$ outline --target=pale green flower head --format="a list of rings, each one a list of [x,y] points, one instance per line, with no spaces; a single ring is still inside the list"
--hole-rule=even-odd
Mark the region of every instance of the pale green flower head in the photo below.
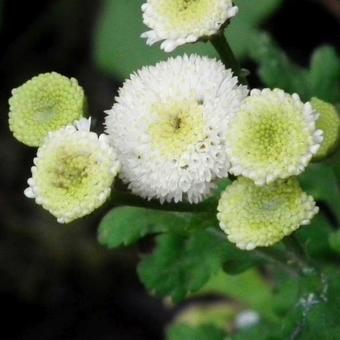
[[[317,128],[323,131],[324,135],[324,140],[317,154],[313,158],[313,160],[320,160],[325,158],[331,154],[335,150],[337,146],[339,141],[340,129],[340,120],[339,115],[335,107],[332,105],[317,98],[313,98],[311,101],[313,107],[320,115],[318,120],[316,124]]]
[[[24,191],[27,197],[35,199],[37,204],[41,205],[58,219],[59,223],[67,223],[89,214],[104,203],[110,194],[113,181],[118,171],[119,165],[114,151],[109,144],[106,135],[97,136],[97,134],[89,131],[90,121],[83,118],[75,126],[71,125],[65,128],[49,134],[44,143],[38,150],[32,169],[32,176],[28,181],[29,187]]]
[[[14,135],[18,140],[27,145],[37,147],[41,145],[49,132],[55,131],[68,125],[81,118],[86,113],[86,100],[83,89],[79,85],[76,79],[72,78],[68,78],[57,73],[53,72],[38,75],[17,88],[12,90],[12,96],[9,100],[10,111],[9,114],[9,126]]]
[[[241,249],[251,250],[257,247],[265,247],[273,245],[303,225],[309,224],[311,220],[318,210],[312,197],[303,192],[296,178],[294,177],[284,180],[279,180],[269,185],[261,187],[256,185],[251,180],[241,177],[228,187],[222,195],[219,202],[217,215],[221,228],[227,235],[229,240],[234,243]]]
[[[283,179],[300,174],[309,163],[311,159],[318,151],[323,139],[323,132],[317,129],[316,122],[318,115],[313,109],[310,103],[303,104],[297,94],[290,95],[278,89],[272,90],[266,89],[262,91],[252,90],[251,94],[244,102],[239,112],[230,121],[226,138],[226,150],[232,164],[231,173],[250,178],[258,185],[264,185],[272,182],[279,178]]]
[[[201,38],[209,37],[219,32],[226,22],[237,14],[239,8],[233,5],[233,0],[148,0],[142,5],[143,17],[143,21],[151,30],[142,34],[142,37],[147,39],[147,44],[150,45],[163,40],[160,48],[169,53],[179,46],[188,43],[192,43]]]

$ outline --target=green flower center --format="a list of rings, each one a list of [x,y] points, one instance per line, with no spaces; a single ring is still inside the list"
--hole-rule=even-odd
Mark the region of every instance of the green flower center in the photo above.
[[[250,98],[254,105],[241,111],[231,126],[229,132],[228,139],[233,147],[233,154],[241,160],[243,165],[249,168],[257,168],[276,169],[285,167],[291,164],[297,164],[302,157],[307,154],[312,143],[312,137],[307,128],[307,124],[303,116],[292,104],[274,105],[270,107],[266,105],[259,106],[256,102],[257,98]]]
[[[153,146],[161,152],[161,154],[168,158],[176,158],[183,154],[189,147],[204,139],[204,129],[203,106],[200,102],[194,101],[184,101],[166,105],[164,104],[156,105],[151,109],[157,120],[149,127],[149,132],[152,137]]]

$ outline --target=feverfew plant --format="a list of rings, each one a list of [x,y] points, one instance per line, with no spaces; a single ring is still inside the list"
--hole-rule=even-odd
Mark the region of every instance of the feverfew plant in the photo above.
[[[90,130],[91,119],[80,118],[86,115],[86,96],[75,79],[52,73],[39,75],[13,91],[10,101],[9,126],[15,137],[27,145],[39,147],[25,195],[50,212],[61,223],[69,223],[90,214],[105,202],[112,208],[99,224],[98,241],[109,248],[131,245],[146,235],[155,235],[156,241],[152,253],[142,257],[138,270],[139,277],[150,292],[177,303],[185,299],[210,294],[228,297],[227,301],[186,309],[185,313],[176,318],[166,333],[169,340],[276,339],[311,339],[315,334],[324,339],[340,338],[338,323],[340,303],[339,271],[335,263],[340,251],[339,231],[340,209],[338,146],[340,118],[337,108],[340,102],[340,59],[330,47],[315,52],[309,70],[302,70],[291,62],[269,38],[260,35],[251,54],[260,67],[259,75],[263,82],[262,89],[252,89],[247,80],[247,71],[242,68],[224,34],[231,20],[238,12],[238,6],[232,0],[147,0],[139,13],[149,30],[142,34],[149,45],[162,41],[161,49],[169,53],[181,45],[203,41],[213,44],[221,60],[195,54],[172,57],[135,71],[123,84],[105,116],[104,133],[98,135]],[[323,82],[323,70],[332,69],[332,77]],[[327,333],[319,324],[334,326],[334,333]],[[323,323],[315,321],[321,314]]]

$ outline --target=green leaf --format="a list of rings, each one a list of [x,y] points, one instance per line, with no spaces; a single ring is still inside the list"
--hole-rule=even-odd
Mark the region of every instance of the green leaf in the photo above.
[[[272,305],[273,294],[271,286],[259,273],[258,271],[252,269],[238,275],[229,275],[221,271],[210,279],[194,296],[203,296],[209,294],[219,294],[236,300],[259,312],[264,317],[268,320],[277,321],[277,317],[274,315]]]
[[[279,328],[277,324],[273,324],[263,321],[260,322],[260,323],[254,326],[248,328],[242,329],[231,339],[234,340],[283,340],[283,339],[280,335]]]
[[[326,257],[332,254],[329,244],[329,235],[332,230],[332,228],[325,216],[321,213],[320,213],[314,217],[310,225],[301,228],[296,232],[296,236],[303,247],[306,253],[311,257],[318,259]]]
[[[340,101],[340,59],[336,52],[334,48],[328,46],[324,46],[316,50],[312,56],[309,76],[310,88],[310,97],[314,96],[331,103],[336,103]]]
[[[252,41],[257,38],[260,26],[267,19],[278,9],[283,2],[282,0],[257,0],[256,2],[253,0],[236,0],[235,2],[239,9],[239,13],[232,21],[226,30],[226,35],[235,54],[241,59],[247,57],[251,50]]]
[[[309,100],[313,97],[317,97],[321,99],[332,103],[336,103],[340,101],[340,59],[334,48],[325,46],[319,48],[313,53],[309,69],[305,69],[292,62],[282,49],[266,34],[261,33],[252,41],[251,48],[251,56],[259,65],[259,75],[264,84],[271,88],[279,87],[289,93],[297,93],[305,100]]]
[[[332,250],[338,254],[340,254],[340,230],[337,230],[329,235],[329,244]]]
[[[332,167],[323,163],[316,164],[311,164],[303,174],[299,178],[301,184],[305,191],[312,195],[316,201],[322,202],[328,206],[333,214],[336,220],[335,222],[339,225],[340,223],[340,192],[338,184],[337,178]]]
[[[301,278],[300,285],[300,296],[294,308],[287,316],[286,320],[283,321],[283,331],[282,338],[289,339],[316,340],[322,339],[333,340],[339,339],[340,335],[339,315],[340,297],[339,271],[336,269],[328,268],[320,275],[316,274]]]
[[[227,241],[221,238],[212,231],[208,230],[201,230],[189,235],[179,234],[170,234],[158,236],[157,246],[153,254],[144,258],[138,268],[138,272],[142,281],[149,290],[159,296],[170,296],[176,303],[182,300],[187,296],[195,292],[201,288],[211,277],[221,270],[223,265],[232,257],[241,252],[234,249],[237,249]]]
[[[217,57],[216,52],[210,44],[200,42],[182,47],[180,47],[173,53],[167,54],[160,50],[159,43],[151,47],[147,46],[144,39],[140,38],[141,33],[145,32],[147,28],[142,21],[142,15],[141,6],[146,0],[105,0],[103,4],[102,12],[100,16],[95,35],[94,57],[96,62],[101,69],[120,78],[126,78],[130,74],[143,66],[153,64],[161,60],[165,60],[170,56],[195,53],[212,57]],[[282,2],[282,0],[258,0],[255,2],[252,0],[239,0],[235,2],[240,8],[240,12],[227,30],[227,35],[230,42],[236,53],[240,57],[245,57],[248,53],[251,40],[254,38],[260,25]]]
[[[252,42],[251,57],[259,64],[259,68],[258,72],[261,79],[265,84],[267,86],[271,88],[280,88],[290,93],[297,92],[303,97],[307,96],[308,90],[307,83],[306,85],[307,72],[297,65],[290,61],[288,57],[274,42],[267,34],[259,34]]]
[[[170,340],[226,340],[226,333],[221,329],[211,325],[204,325],[197,327],[193,327],[186,325],[180,324],[176,324],[168,329],[167,339]]]
[[[101,244],[111,248],[130,245],[134,243],[146,235],[160,233],[173,230],[185,229],[186,225],[189,225],[193,214],[187,213],[181,213],[167,212],[142,208],[130,207],[119,207],[112,210],[106,215],[100,224],[99,228],[98,239]]]

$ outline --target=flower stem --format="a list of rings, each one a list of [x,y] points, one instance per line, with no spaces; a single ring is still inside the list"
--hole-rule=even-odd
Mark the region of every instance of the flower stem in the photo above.
[[[295,270],[295,268],[289,265],[288,261],[282,256],[272,248],[258,248],[249,252],[253,254],[259,259],[271,264],[276,265],[274,266],[279,267],[283,270],[288,274],[296,278],[299,274],[299,272]],[[209,231],[221,239],[227,242],[229,242],[226,235],[222,232],[216,229],[210,229]]]
[[[298,267],[302,274],[311,273],[309,272],[315,271],[315,268],[311,265],[306,257],[305,251],[299,242],[295,237],[294,235],[290,235],[292,236],[286,238],[283,242],[287,250],[290,259],[289,261],[293,264],[294,264]]]
[[[233,72],[239,79],[240,83],[247,85],[246,73],[242,70],[240,65],[233,52],[223,32],[219,32],[219,33],[213,36],[210,40],[212,44],[218,53],[223,63],[227,68],[231,68]]]
[[[259,259],[263,259],[267,262],[279,267],[283,270],[288,274],[294,277],[300,276],[299,275],[299,274],[294,268],[290,266],[288,262],[280,256],[272,251],[271,249],[257,249],[253,251],[255,252],[254,253]]]

